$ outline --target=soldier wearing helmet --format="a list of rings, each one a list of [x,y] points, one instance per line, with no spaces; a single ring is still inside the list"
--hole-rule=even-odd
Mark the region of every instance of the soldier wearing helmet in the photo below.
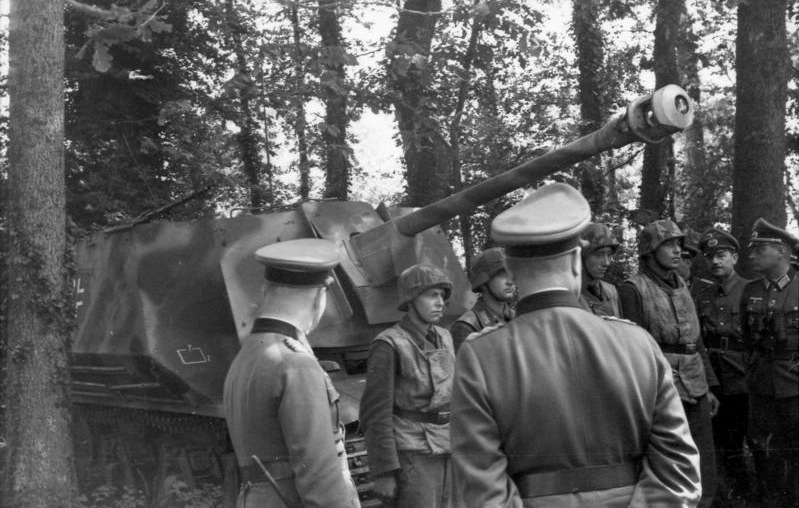
[[[613,237],[609,228],[603,224],[595,223],[589,223],[581,235],[584,245],[582,252],[583,275],[580,300],[586,309],[597,315],[613,316],[617,317],[621,316],[619,299],[617,290],[614,285],[604,281],[605,274],[612,261],[613,255],[620,245]]]
[[[446,275],[437,268],[418,263],[403,271],[398,280],[398,309],[407,313],[397,324],[383,331],[373,340],[369,353],[367,378],[360,409],[360,419],[365,436],[371,474],[374,480],[373,492],[387,504],[401,508],[445,508],[451,506],[451,479],[449,426],[450,404],[455,355],[451,337],[447,330],[436,325],[442,318],[445,305],[451,294],[452,284]]]
[[[705,260],[699,255],[700,251],[699,247],[700,239],[700,234],[696,231],[689,227],[683,227],[684,236],[680,263],[676,270],[686,283],[690,290],[691,289],[697,276],[697,266]]]
[[[790,263],[790,258],[799,241],[796,237],[760,217],[754,224],[749,244],[750,252],[749,257],[756,272],[761,276],[744,287],[741,302],[741,320],[744,344],[752,356],[747,379],[750,412],[749,429],[751,449],[770,502],[777,507],[799,507],[799,276]]]
[[[490,248],[478,255],[473,261],[470,272],[472,291],[478,292],[478,299],[473,308],[465,313],[456,320],[450,328],[456,352],[469,335],[480,331],[490,326],[501,325],[511,320],[514,314],[510,304],[515,295],[515,285],[507,269],[504,252],[502,248]]]
[[[672,220],[658,220],[646,225],[639,237],[639,271],[618,287],[623,316],[647,329],[658,343],[675,373],[674,380],[682,401],[692,435],[700,453],[701,463],[702,497],[699,507],[710,507],[715,489],[715,458],[711,419],[718,409],[718,401],[708,387],[718,384],[710,364],[700,333],[700,325],[695,306],[688,287],[677,271],[682,259],[684,234]]]

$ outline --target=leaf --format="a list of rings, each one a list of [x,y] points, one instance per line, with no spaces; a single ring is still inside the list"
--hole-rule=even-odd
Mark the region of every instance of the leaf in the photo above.
[[[129,25],[119,24],[113,24],[104,29],[97,34],[97,39],[109,45],[121,42],[126,42],[134,39],[137,35],[137,30]]]
[[[108,50],[108,46],[99,42],[95,42],[95,49],[92,60],[93,67],[99,72],[104,73],[108,71],[112,66],[113,57],[111,55]]]
[[[172,25],[168,23],[162,21],[157,18],[154,18],[146,24],[154,33],[170,33],[172,30]]]

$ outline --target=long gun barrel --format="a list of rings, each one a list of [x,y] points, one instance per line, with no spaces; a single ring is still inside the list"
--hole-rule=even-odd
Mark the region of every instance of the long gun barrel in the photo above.
[[[475,208],[479,205],[543,178],[557,171],[610,149],[622,147],[635,141],[657,142],[674,133],[685,129],[693,121],[693,110],[687,94],[677,85],[669,85],[648,96],[640,98],[629,105],[626,114],[611,121],[603,127],[566,145],[523,163],[497,176],[431,204],[395,220],[396,229],[405,236],[411,236]]]
[[[387,284],[405,267],[424,260],[415,258],[415,249],[407,243],[417,234],[511,191],[528,185],[557,171],[610,149],[624,146],[636,141],[659,142],[691,125],[694,113],[692,103],[686,92],[677,85],[667,85],[650,95],[638,98],[629,104],[625,114],[615,118],[598,130],[571,143],[528,161],[499,175],[351,238],[348,250],[354,264],[371,286]]]

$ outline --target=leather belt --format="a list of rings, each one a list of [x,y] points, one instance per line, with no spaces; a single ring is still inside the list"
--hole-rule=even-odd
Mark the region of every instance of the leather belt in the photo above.
[[[442,424],[446,424],[450,422],[451,411],[439,412],[426,412],[410,410],[406,410],[395,406],[393,410],[394,415],[407,420],[425,423]]]
[[[658,343],[660,348],[663,353],[677,354],[692,355],[697,352],[697,344],[674,344]]]
[[[707,348],[712,350],[727,351],[745,351],[746,349],[742,339],[738,339],[728,336],[719,336],[707,341],[706,344]]]
[[[554,471],[550,472],[523,474],[514,475],[513,479],[522,498],[527,498],[563,494],[603,490],[614,488],[634,485],[638,479],[638,464],[634,462],[626,462],[624,463]]]
[[[282,480],[291,478],[295,475],[288,461],[279,461],[273,462],[261,461],[272,476],[274,480]],[[268,481],[260,467],[255,464],[245,466],[240,466],[239,470],[242,483],[258,483]]]

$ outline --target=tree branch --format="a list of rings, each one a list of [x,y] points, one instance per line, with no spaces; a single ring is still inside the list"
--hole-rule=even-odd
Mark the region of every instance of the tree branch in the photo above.
[[[64,0],[66,5],[71,7],[77,11],[94,17],[105,19],[109,19],[114,17],[112,11],[98,7],[93,5],[85,4],[76,0]]]
[[[619,169],[629,164],[645,150],[642,148],[633,153],[633,154],[621,163],[614,166],[612,166],[605,171],[604,174],[608,174],[614,172]]]

